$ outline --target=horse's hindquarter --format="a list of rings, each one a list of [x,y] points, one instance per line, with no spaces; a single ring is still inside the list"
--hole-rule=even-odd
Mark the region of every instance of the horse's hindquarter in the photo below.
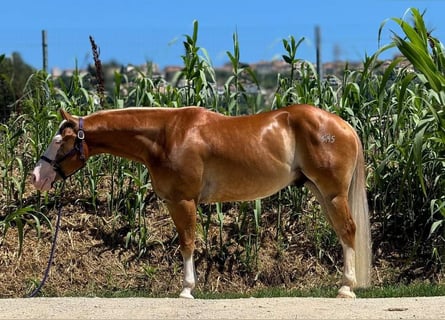
[[[296,106],[292,107],[291,125],[296,138],[296,153],[300,155],[299,160],[302,172],[308,179],[322,187],[326,187],[326,184],[336,192],[340,190],[347,192],[350,180],[355,169],[359,148],[359,143],[357,135],[354,130],[349,124],[339,117],[335,115],[318,108],[307,106]]]

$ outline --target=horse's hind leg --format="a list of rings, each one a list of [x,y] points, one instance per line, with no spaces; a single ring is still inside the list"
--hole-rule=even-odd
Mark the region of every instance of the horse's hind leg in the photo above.
[[[351,215],[349,208],[347,195],[338,195],[326,202],[327,211],[333,226],[340,240],[343,250],[344,261],[342,286],[338,293],[338,297],[356,297],[352,289],[356,286],[355,263],[355,235],[356,227]]]
[[[183,200],[178,202],[167,202],[167,206],[174,222],[179,236],[180,245],[180,249],[183,259],[183,269],[184,273],[183,284],[183,288],[180,294],[180,298],[189,298],[194,299],[191,293],[195,286],[196,277],[193,256],[195,246],[196,218],[196,206],[195,201],[191,200],[189,201]]]
[[[328,220],[334,229],[338,237],[343,250],[343,273],[342,286],[338,292],[338,297],[349,298],[354,298],[355,296],[352,288],[356,285],[355,266],[355,249],[354,251],[355,233],[356,227],[351,215],[348,203],[347,191],[345,194],[340,193],[335,195],[325,196],[330,193],[323,192],[313,183],[309,181],[306,185],[315,195],[319,201]]]

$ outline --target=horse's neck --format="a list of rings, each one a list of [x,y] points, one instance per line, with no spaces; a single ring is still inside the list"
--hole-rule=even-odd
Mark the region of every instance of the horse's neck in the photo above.
[[[150,159],[158,157],[159,150],[164,138],[163,136],[167,115],[159,110],[128,110],[128,112],[119,112],[113,111],[94,114],[85,118],[85,129],[86,141],[90,151],[90,155],[106,153],[145,163]]]

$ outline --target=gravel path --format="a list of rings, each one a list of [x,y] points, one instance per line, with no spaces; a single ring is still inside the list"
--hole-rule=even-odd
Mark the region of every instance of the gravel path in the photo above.
[[[429,297],[427,298],[397,298],[375,299],[357,299],[353,300],[321,298],[255,298],[220,300],[201,300],[135,298],[39,298],[17,299],[0,299],[0,319],[109,319],[254,319],[400,319],[445,319],[445,297]]]

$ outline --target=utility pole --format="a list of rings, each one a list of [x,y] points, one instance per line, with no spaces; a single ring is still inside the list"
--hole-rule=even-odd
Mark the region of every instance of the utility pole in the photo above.
[[[319,26],[317,25],[315,28],[316,49],[316,67],[319,80],[322,81],[323,73],[322,75],[322,70],[321,51],[321,31]]]
[[[42,30],[42,43],[43,61],[43,70],[46,72],[48,72],[48,49],[47,38],[47,34],[46,30]]]

